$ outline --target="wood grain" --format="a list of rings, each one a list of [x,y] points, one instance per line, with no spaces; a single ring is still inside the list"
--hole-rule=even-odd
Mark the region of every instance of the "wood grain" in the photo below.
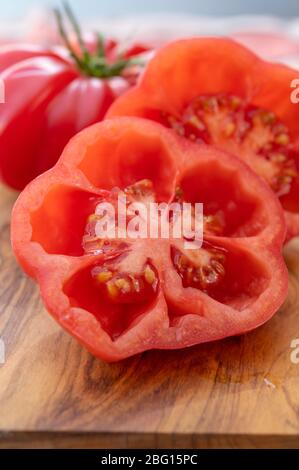
[[[61,330],[44,310],[36,285],[21,272],[11,252],[9,237],[9,215],[16,195],[0,187],[0,336],[5,343],[6,361],[0,368],[0,447],[144,447],[295,447],[299,448],[299,366],[291,362],[291,341],[299,336],[299,243],[294,242],[284,251],[289,270],[290,289],[288,299],[271,321],[257,330],[245,335],[180,351],[164,352],[154,350],[116,364],[109,365],[95,359],[74,340]]]

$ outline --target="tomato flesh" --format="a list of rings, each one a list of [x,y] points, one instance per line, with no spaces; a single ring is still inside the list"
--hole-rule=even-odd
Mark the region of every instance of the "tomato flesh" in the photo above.
[[[213,291],[222,280],[225,275],[225,250],[223,249],[214,247],[207,243],[205,243],[204,248],[194,253],[193,252],[184,254],[176,248],[172,248],[172,259],[175,268],[182,278],[182,283],[184,287],[191,287],[196,288],[212,296]]]
[[[112,104],[107,114],[108,118],[119,116],[137,116],[156,121],[173,130],[182,137],[200,144],[213,144],[243,160],[259,175],[267,182],[279,199],[284,210],[287,227],[286,241],[299,234],[299,124],[298,107],[292,100],[291,84],[297,77],[297,71],[283,65],[264,61],[242,46],[227,38],[193,38],[173,42],[160,49],[148,65],[144,74],[135,88]]]
[[[179,116],[175,116],[161,112],[161,116],[164,123],[179,135],[197,143],[214,144],[232,153],[239,155],[257,169],[258,173],[262,174],[276,194],[280,196],[288,194],[291,190],[293,181],[298,175],[296,164],[299,155],[294,152],[292,142],[288,128],[276,117],[274,113],[248,104],[245,100],[237,96],[220,94],[222,95],[200,96],[191,102],[182,112]]]
[[[157,293],[159,281],[157,271],[148,261],[145,262],[140,273],[126,272],[121,269],[125,264],[124,260],[132,250],[132,244],[114,236],[108,239],[102,238],[97,234],[97,223],[101,220],[101,216],[97,214],[97,207],[95,203],[95,212],[88,217],[82,244],[85,253],[96,255],[102,253],[112,258],[101,266],[92,267],[91,274],[102,294],[115,303],[132,303],[146,300]],[[190,252],[181,248],[171,247],[171,258],[174,266],[182,279],[183,287],[192,286],[210,294],[225,275],[225,250],[213,246],[206,241],[201,249]],[[130,214],[128,205],[134,201],[151,202],[156,202],[152,181],[147,179],[135,183],[121,190],[116,190],[98,202],[111,202],[117,209],[116,196],[125,195],[129,197],[126,208],[126,220],[128,221],[136,214]],[[204,233],[211,235],[220,235],[223,229],[216,215],[204,215],[203,221],[204,227]],[[183,190],[177,186],[172,202],[177,202],[181,207],[185,201]],[[194,205],[192,205],[191,217],[194,218]],[[173,215],[170,211],[168,216],[170,223]],[[193,221],[190,226],[194,227]],[[116,210],[116,221],[118,215]],[[116,232],[117,224],[114,230]]]
[[[287,293],[287,274],[281,253],[285,232],[284,218],[280,205],[270,189],[241,161],[228,154],[210,146],[199,146],[177,137],[174,133],[157,123],[135,118],[106,120],[86,130],[71,141],[57,165],[51,170],[32,182],[21,195],[14,209],[12,221],[12,244],[25,271],[38,281],[47,308],[60,324],[98,357],[110,361],[118,360],[149,349],[167,349],[180,348],[245,332],[267,321],[281,305]],[[175,209],[190,206],[191,228],[196,223],[197,203],[203,203],[203,243],[190,247],[191,235],[183,233],[177,236],[172,232],[165,238],[161,229],[156,237],[149,235],[137,237],[124,236],[122,230],[113,231],[107,222],[107,237],[101,231],[105,215],[100,204],[110,204],[115,211],[116,229],[120,228],[118,208],[119,196],[125,197],[126,227],[139,214],[140,202],[148,209],[152,203],[174,207],[165,215],[171,229],[177,221]],[[160,208],[158,223],[163,221],[164,213]]]

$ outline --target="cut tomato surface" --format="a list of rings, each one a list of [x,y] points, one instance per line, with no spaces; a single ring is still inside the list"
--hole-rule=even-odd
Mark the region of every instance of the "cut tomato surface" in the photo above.
[[[269,187],[240,160],[211,146],[199,145],[181,139],[160,124],[138,118],[115,118],[90,127],[72,138],[55,167],[30,183],[17,200],[12,217],[12,242],[15,253],[24,270],[38,282],[45,305],[54,318],[96,356],[108,361],[115,361],[152,348],[165,349],[181,348],[246,332],[266,322],[281,305],[287,294],[287,272],[280,252],[286,231],[281,205]],[[122,223],[119,217],[119,196],[125,197],[126,228],[136,214],[131,205],[142,203],[142,207],[151,207],[151,203],[164,204],[175,203],[177,208],[188,202],[192,221],[196,202],[203,203],[203,243],[194,249],[189,249],[188,236],[148,232],[146,237],[133,237],[117,231],[104,238],[98,230],[103,216],[99,209],[104,202],[114,209],[118,229]],[[170,226],[176,221],[173,213],[167,213]]]
[[[198,39],[176,41],[161,49],[150,62],[138,86],[116,101],[108,112],[108,117],[129,115],[143,117],[157,121],[172,129],[181,137],[199,143],[213,144],[239,157],[265,179],[279,199],[284,209],[288,228],[287,239],[299,234],[299,105],[291,102],[291,82],[298,77],[298,72],[282,65],[265,62],[240,45],[229,39],[214,38]]]

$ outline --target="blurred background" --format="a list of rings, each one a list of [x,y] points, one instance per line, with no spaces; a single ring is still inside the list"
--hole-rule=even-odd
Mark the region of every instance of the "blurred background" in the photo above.
[[[195,35],[227,35],[235,38],[265,58],[271,58],[299,68],[299,0],[196,0],[110,0],[106,1],[96,0],[69,0],[69,3],[86,31],[101,31],[105,36],[114,37],[124,42],[137,41],[146,41],[155,47],[173,39]],[[0,17],[0,43],[23,40],[48,46],[57,43],[57,29],[52,12],[53,8],[62,5],[61,0],[13,0],[9,2],[1,2]]]
[[[179,12],[204,15],[221,15],[256,14],[277,15],[286,17],[299,16],[299,0],[227,0],[223,1],[217,0],[152,0],[148,1],[142,0],[110,0],[106,1],[96,0],[75,0],[70,2],[75,6],[78,13],[85,17],[96,15],[117,15],[132,14],[148,12]],[[21,17],[31,8],[42,5],[47,6],[54,4],[49,0],[14,0],[9,2],[1,1],[1,13],[2,17],[11,18]]]

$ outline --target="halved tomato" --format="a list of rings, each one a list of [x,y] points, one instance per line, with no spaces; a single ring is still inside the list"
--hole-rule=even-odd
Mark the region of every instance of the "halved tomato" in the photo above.
[[[287,274],[281,253],[281,248],[285,235],[284,217],[280,205],[268,186],[238,159],[212,147],[179,140],[173,133],[157,123],[137,118],[120,118],[102,122],[83,131],[71,140],[55,167],[32,182],[21,194],[13,210],[12,223],[12,242],[14,250],[24,270],[38,282],[47,309],[61,325],[97,356],[108,361],[115,361],[152,348],[169,349],[180,348],[245,332],[267,321],[282,304],[287,292]],[[152,204],[175,203],[178,208],[187,202],[193,222],[195,203],[203,203],[203,245],[190,249],[188,236],[147,232],[146,236],[128,236],[127,232],[111,232],[111,237],[102,237],[99,228],[103,215],[100,210],[103,202],[113,209],[117,227],[121,228],[119,196],[125,198],[126,229],[134,216],[131,204],[136,203],[150,209]],[[174,214],[168,213],[170,227],[175,221]],[[153,222],[150,216],[146,221],[146,226]]]
[[[285,213],[288,229],[287,239],[299,234],[299,105],[291,102],[291,82],[298,77],[298,72],[282,65],[265,62],[240,45],[229,39],[215,38],[198,38],[174,42],[161,49],[150,62],[138,86],[113,104],[108,112],[108,117],[121,116],[139,116],[154,120],[174,130],[179,136],[195,142],[213,144],[235,155],[244,161],[261,176],[262,176],[279,198]]]

